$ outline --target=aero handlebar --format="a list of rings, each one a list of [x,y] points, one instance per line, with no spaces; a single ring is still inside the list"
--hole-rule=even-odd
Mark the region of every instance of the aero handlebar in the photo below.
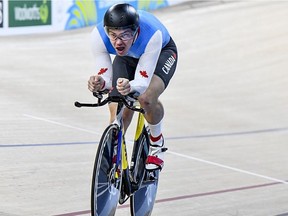
[[[96,103],[81,103],[77,101],[73,104],[78,108],[83,107],[98,107],[106,105],[107,103],[114,102],[116,103],[125,105],[128,109],[138,112],[142,113],[144,114],[145,112],[143,108],[138,108],[133,104],[137,99],[136,100],[137,96],[135,94],[126,96],[110,96],[106,97],[103,101],[103,95],[107,93],[106,91],[102,92],[94,92],[93,95],[98,98],[98,102]]]

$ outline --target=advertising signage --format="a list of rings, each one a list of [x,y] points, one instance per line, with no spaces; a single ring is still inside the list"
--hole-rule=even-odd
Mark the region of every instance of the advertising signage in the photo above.
[[[36,26],[43,25],[51,25],[51,0],[15,0],[11,1],[8,1],[9,24],[9,27]]]

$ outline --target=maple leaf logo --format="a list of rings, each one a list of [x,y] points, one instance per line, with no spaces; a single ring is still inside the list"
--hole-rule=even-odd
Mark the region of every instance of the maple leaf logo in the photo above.
[[[140,71],[141,76],[145,78],[148,78],[147,72],[145,71]]]
[[[101,75],[105,73],[108,69],[109,68],[101,68],[99,72],[98,71],[98,75]]]

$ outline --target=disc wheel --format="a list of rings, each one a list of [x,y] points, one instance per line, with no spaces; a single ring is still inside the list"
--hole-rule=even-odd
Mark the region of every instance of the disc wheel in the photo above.
[[[133,161],[134,166],[131,174],[132,174],[135,185],[136,192],[131,196],[130,201],[130,211],[132,216],[140,216],[144,215],[146,216],[151,215],[153,209],[157,191],[158,185],[159,174],[159,170],[148,172],[145,168],[145,162],[148,155],[149,149],[149,136],[146,128],[143,128],[143,131],[141,135],[134,145],[133,155],[134,160]]]
[[[121,170],[117,167],[113,158],[115,155],[115,147],[117,150],[117,144],[119,128],[117,125],[111,125],[107,127],[102,136],[98,147],[95,159],[93,172],[91,192],[91,216],[110,216],[114,215],[116,210],[120,194],[122,180],[121,175]]]

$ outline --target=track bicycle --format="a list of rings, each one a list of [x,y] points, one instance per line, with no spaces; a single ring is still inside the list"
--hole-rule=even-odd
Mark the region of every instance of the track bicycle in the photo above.
[[[111,216],[115,214],[118,203],[122,206],[130,197],[130,211],[132,216],[142,216],[151,215],[156,197],[160,170],[149,171],[145,169],[145,163],[149,150],[149,131],[145,126],[144,111],[141,107],[133,105],[138,101],[136,95],[122,96],[107,96],[104,100],[104,95],[108,92],[94,92],[93,95],[98,98],[98,103],[83,103],[75,102],[75,107],[99,107],[111,102],[118,103],[118,106],[115,121],[105,129],[100,140],[95,159],[93,173],[91,191],[91,216]],[[137,122],[133,148],[131,157],[130,166],[129,166],[125,139],[124,134],[123,120],[122,115],[125,107],[139,113]]]

